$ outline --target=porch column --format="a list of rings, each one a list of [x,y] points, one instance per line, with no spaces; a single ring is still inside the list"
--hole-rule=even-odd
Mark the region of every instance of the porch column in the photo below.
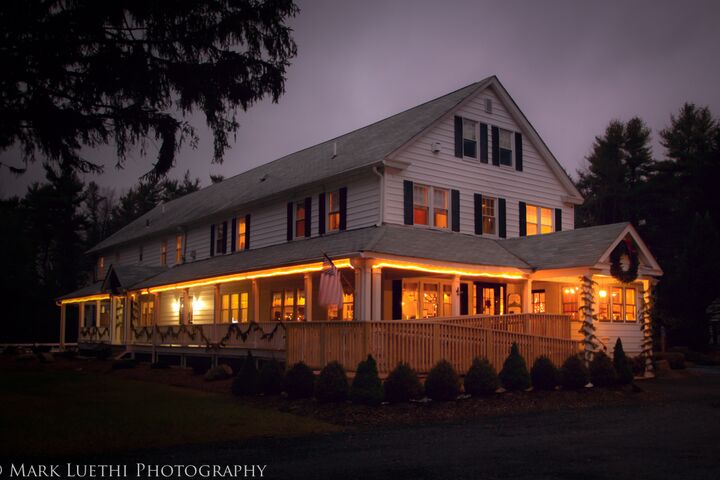
[[[372,276],[372,314],[371,319],[374,321],[378,321],[382,320],[382,268],[371,268]]]
[[[363,320],[363,303],[362,298],[363,294],[362,283],[362,265],[360,260],[353,260],[354,274],[355,275],[354,282],[354,320]]]
[[[451,293],[451,314],[453,317],[460,316],[461,309],[460,300],[460,275],[455,275],[452,280]]]
[[[532,279],[528,278],[525,282],[523,287],[523,313],[533,313],[532,308]]]
[[[311,271],[304,274],[305,305],[305,317],[306,321],[313,321],[313,280]],[[342,309],[342,306],[339,306],[340,310]]]
[[[133,310],[134,307],[133,296],[132,294],[127,293],[125,297],[125,305],[123,315],[124,340],[124,344],[127,346],[131,344],[132,340],[130,336]]]
[[[101,303],[100,299],[95,301],[96,306],[95,313],[95,326],[98,327],[100,326],[100,307]]]
[[[253,312],[253,321],[260,322],[260,297],[259,280],[253,278],[252,283],[252,290]]]
[[[76,304],[78,307],[79,312],[78,313],[78,334],[80,335],[81,330],[84,326],[85,320],[84,322],[85,312],[84,304],[85,303],[81,302]]]
[[[188,325],[192,318],[192,302],[189,295],[189,289],[182,289],[183,307],[184,305],[182,318],[180,319],[180,323],[184,325]]]
[[[60,327],[59,346],[62,351],[65,347],[65,341],[66,319],[66,304],[62,303],[60,306]]]
[[[362,290],[363,312],[362,321],[370,321],[372,316],[372,271],[371,264],[367,259],[364,263],[362,271]]]
[[[219,342],[219,338],[217,332],[218,327],[217,326],[220,322],[222,311],[221,297],[220,290],[220,285],[216,284],[214,287],[214,299],[213,322],[213,327],[211,338],[212,342]]]

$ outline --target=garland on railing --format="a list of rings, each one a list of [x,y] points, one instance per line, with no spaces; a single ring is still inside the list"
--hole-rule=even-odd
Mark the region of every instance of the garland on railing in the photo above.
[[[91,337],[95,336],[99,339],[104,337],[105,335],[109,336],[110,330],[109,332],[109,327],[97,326],[87,326],[80,329],[81,336],[86,337]]]
[[[641,306],[642,307],[641,320],[640,328],[643,334],[643,337],[641,345],[641,356],[644,357],[645,363],[645,376],[650,377],[654,375],[653,371],[652,354],[653,343],[652,336],[652,327],[650,305],[643,294]]]
[[[137,328],[134,326],[132,326],[133,336],[138,339],[143,336],[149,341],[152,338],[153,328],[152,326],[144,326]]]
[[[226,334],[217,345],[217,347],[224,347],[228,340],[232,338],[234,333],[234,339],[240,339],[245,342],[251,332],[258,331],[262,332],[260,339],[271,341],[280,328],[286,330],[285,325],[281,322],[277,322],[271,332],[265,332],[261,326],[255,321],[249,323],[247,329],[243,332],[240,327],[240,324],[232,324],[229,326]]]
[[[582,303],[579,309],[582,319],[582,325],[579,331],[583,336],[582,344],[584,348],[584,357],[586,364],[590,363],[596,353],[600,351],[598,339],[595,333],[596,329],[593,323],[597,318],[593,311],[594,296],[593,291],[593,287],[596,283],[587,276],[581,277],[581,291],[580,295]]]

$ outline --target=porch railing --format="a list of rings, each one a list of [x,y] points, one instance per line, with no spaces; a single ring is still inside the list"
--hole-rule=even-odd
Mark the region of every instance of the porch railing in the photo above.
[[[510,315],[482,315],[438,318],[432,320],[442,322],[510,332],[548,337],[568,339],[572,339],[572,324],[570,316],[558,314],[514,314]]]
[[[349,370],[354,370],[357,364],[369,353],[375,357],[380,373],[388,373],[401,361],[408,363],[420,373],[427,373],[438,360],[447,359],[460,372],[466,371],[476,356],[487,357],[499,371],[513,343],[517,343],[521,353],[530,365],[539,355],[548,355],[557,365],[577,351],[577,343],[567,338],[556,338],[459,324],[451,322],[426,321],[396,322],[381,321],[377,322],[313,322],[287,325],[287,344],[286,359],[289,365],[302,360],[312,368],[319,369],[330,361],[337,360]]]
[[[228,348],[238,348],[285,351],[285,324],[278,322],[249,323],[231,324],[166,325],[131,327],[131,344],[149,346],[202,347],[207,349]]]
[[[86,327],[81,327],[79,332],[78,339],[78,343],[109,343],[111,340],[111,334],[110,327],[104,326],[90,326]]]

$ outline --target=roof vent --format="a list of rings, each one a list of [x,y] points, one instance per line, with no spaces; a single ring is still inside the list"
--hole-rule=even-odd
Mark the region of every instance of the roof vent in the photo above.
[[[485,101],[485,109],[486,113],[491,114],[493,113],[493,103],[491,98],[486,98]]]
[[[440,152],[441,150],[441,145],[439,142],[435,142],[431,144],[431,151],[436,154]]]

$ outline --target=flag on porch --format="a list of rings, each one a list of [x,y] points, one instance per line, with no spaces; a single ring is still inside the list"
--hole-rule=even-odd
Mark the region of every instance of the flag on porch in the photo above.
[[[323,269],[321,273],[319,287],[318,304],[325,307],[332,305],[342,306],[343,302],[343,290],[341,280],[341,274],[329,257],[325,256],[323,263]]]

